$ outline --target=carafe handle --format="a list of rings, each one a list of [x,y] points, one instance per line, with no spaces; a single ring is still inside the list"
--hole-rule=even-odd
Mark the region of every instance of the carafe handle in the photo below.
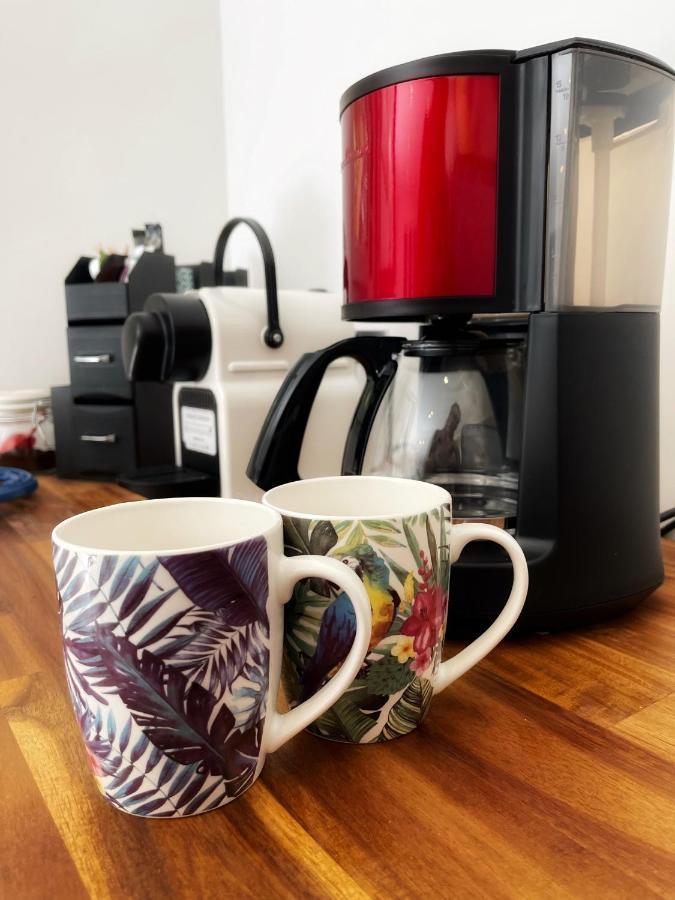
[[[280,388],[266,417],[252,453],[247,470],[248,477],[259,487],[266,490],[288,482],[299,480],[298,467],[305,431],[317,393],[327,368],[335,360],[346,357],[352,358],[362,365],[366,374],[366,381],[348,433],[343,459],[342,474],[359,474],[375,414],[395,373],[397,365],[393,357],[405,343],[405,338],[361,336],[340,341],[324,349],[303,355],[289,373]]]

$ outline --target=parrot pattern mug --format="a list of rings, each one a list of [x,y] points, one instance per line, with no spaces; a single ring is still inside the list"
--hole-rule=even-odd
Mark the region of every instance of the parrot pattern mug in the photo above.
[[[288,556],[323,555],[339,561],[356,573],[366,589],[371,606],[372,628],[367,655],[355,680],[335,704],[308,727],[312,733],[332,740],[361,743],[383,742],[407,734],[423,722],[434,696],[486,655],[509,631],[521,611],[526,595],[529,572],[521,549],[508,533],[491,525],[452,524],[451,495],[437,485],[400,478],[348,476],[302,480],[275,488],[265,494],[262,501],[283,516],[285,552]],[[313,578],[296,583],[291,601],[285,607],[283,680],[286,697],[292,706],[307,699],[338,673],[353,639],[355,624],[351,603],[339,587],[325,579]],[[499,543],[510,555],[514,570],[514,585],[503,610],[488,630],[450,660],[442,662],[451,565],[467,542],[486,539]]]

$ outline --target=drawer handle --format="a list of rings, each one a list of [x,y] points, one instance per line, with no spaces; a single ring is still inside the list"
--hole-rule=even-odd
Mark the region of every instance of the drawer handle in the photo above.
[[[77,355],[73,357],[74,363],[85,364],[108,364],[112,362],[113,358],[112,354],[106,353],[105,354],[87,355]]]
[[[97,435],[93,434],[83,434],[79,436],[81,441],[97,443],[104,443],[111,444],[116,442],[117,438],[116,434],[112,433],[112,434]]]

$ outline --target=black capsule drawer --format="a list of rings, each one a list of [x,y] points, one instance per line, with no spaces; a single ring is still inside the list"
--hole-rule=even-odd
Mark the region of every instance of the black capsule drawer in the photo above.
[[[132,406],[82,405],[73,402],[72,411],[73,437],[73,451],[78,469],[81,474],[95,474],[100,473],[113,475],[134,468],[136,456],[135,412]]]
[[[63,477],[113,476],[136,468],[137,449],[135,411],[133,405],[80,404],[73,402],[70,388],[53,388],[52,392],[58,473]]]
[[[117,325],[100,325],[98,326],[72,326],[68,328],[68,341],[69,359],[73,397],[79,400],[85,399],[90,400],[111,397],[130,400],[133,396],[133,386],[126,378],[123,366],[121,351],[121,339],[122,327]]]

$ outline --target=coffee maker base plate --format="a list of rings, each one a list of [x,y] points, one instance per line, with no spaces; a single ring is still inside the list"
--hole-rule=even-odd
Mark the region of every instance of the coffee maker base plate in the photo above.
[[[509,634],[510,638],[582,628],[628,613],[636,607],[660,586],[662,580],[635,594],[595,604],[566,608],[528,611],[527,603],[519,619]],[[475,593],[469,588],[465,599],[461,586],[455,583],[453,571],[453,583],[451,587],[450,604],[446,634],[447,639],[468,639],[476,637],[487,629],[498,613],[498,609],[488,615],[486,610],[482,610],[479,616],[467,615],[467,610],[469,606],[468,595]]]

